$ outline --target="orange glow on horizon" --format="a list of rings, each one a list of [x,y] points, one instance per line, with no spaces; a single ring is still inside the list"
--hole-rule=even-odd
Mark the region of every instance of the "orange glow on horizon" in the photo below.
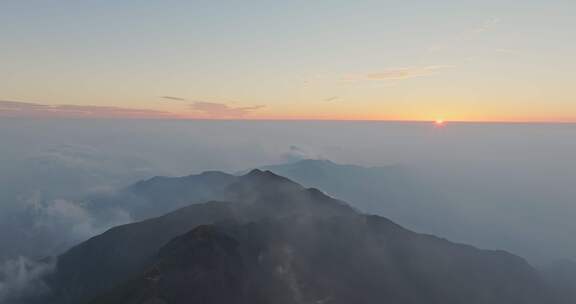
[[[442,119],[436,119],[434,122],[435,126],[438,127],[444,127],[445,125],[445,121]]]

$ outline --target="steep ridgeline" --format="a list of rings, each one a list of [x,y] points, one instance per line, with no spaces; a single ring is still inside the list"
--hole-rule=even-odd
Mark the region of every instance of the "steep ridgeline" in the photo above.
[[[360,214],[342,202],[331,198],[316,189],[307,189],[287,179],[268,172],[255,170],[231,182],[222,192],[222,201],[191,205],[157,218],[114,228],[73,248],[58,258],[57,270],[49,280],[54,293],[50,299],[43,299],[43,303],[139,304],[144,303],[197,303],[256,304],[347,303],[529,304],[554,303],[536,272],[522,259],[505,252],[480,250],[470,246],[456,244],[433,236],[414,233],[383,217]]]
[[[364,167],[356,165],[340,164],[327,160],[308,159],[290,163],[262,167],[261,170],[268,170],[306,186],[321,189],[333,196],[346,201],[353,206],[363,212],[385,216],[411,229],[418,231],[443,235],[450,235],[462,228],[457,208],[449,202],[412,172],[404,167],[396,165],[377,167]]]

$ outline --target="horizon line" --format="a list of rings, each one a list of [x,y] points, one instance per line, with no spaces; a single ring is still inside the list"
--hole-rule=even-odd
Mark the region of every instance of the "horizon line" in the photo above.
[[[1,116],[0,114],[0,119],[23,120],[113,120],[124,120],[131,121],[133,120],[146,121],[220,121],[224,122],[228,121],[241,122],[239,121],[250,122],[256,122],[260,121],[265,122],[355,122],[395,123],[426,123],[433,124],[438,120],[434,119],[347,119],[325,118],[186,118],[148,117],[25,117],[23,116],[19,117]],[[454,124],[549,124],[576,124],[576,120],[560,120],[556,121],[552,120],[442,120],[445,125]]]

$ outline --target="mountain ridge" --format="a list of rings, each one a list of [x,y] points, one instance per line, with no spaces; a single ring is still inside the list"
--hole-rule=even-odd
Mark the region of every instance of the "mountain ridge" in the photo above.
[[[481,250],[469,245],[457,244],[438,237],[413,232],[384,217],[361,214],[343,202],[329,197],[320,190],[307,188],[269,171],[253,170],[228,185],[221,196],[228,200],[193,204],[162,216],[114,228],[73,248],[58,258],[57,270],[51,279],[54,296],[52,303],[67,304],[86,302],[97,304],[186,303],[194,299],[203,303],[277,303],[282,304],[319,303],[369,303],[387,301],[410,304],[426,303],[459,304],[465,302],[473,304],[505,304],[555,303],[539,275],[525,260],[506,252]],[[159,282],[151,288],[151,281]],[[184,266],[174,268],[173,263]]]

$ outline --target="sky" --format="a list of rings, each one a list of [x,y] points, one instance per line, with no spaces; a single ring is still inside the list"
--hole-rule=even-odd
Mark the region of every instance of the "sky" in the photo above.
[[[576,67],[576,1],[560,0],[486,1],[298,1],[129,1],[0,0],[0,117],[51,117],[257,119],[411,120],[576,122],[576,94],[572,88]]]

